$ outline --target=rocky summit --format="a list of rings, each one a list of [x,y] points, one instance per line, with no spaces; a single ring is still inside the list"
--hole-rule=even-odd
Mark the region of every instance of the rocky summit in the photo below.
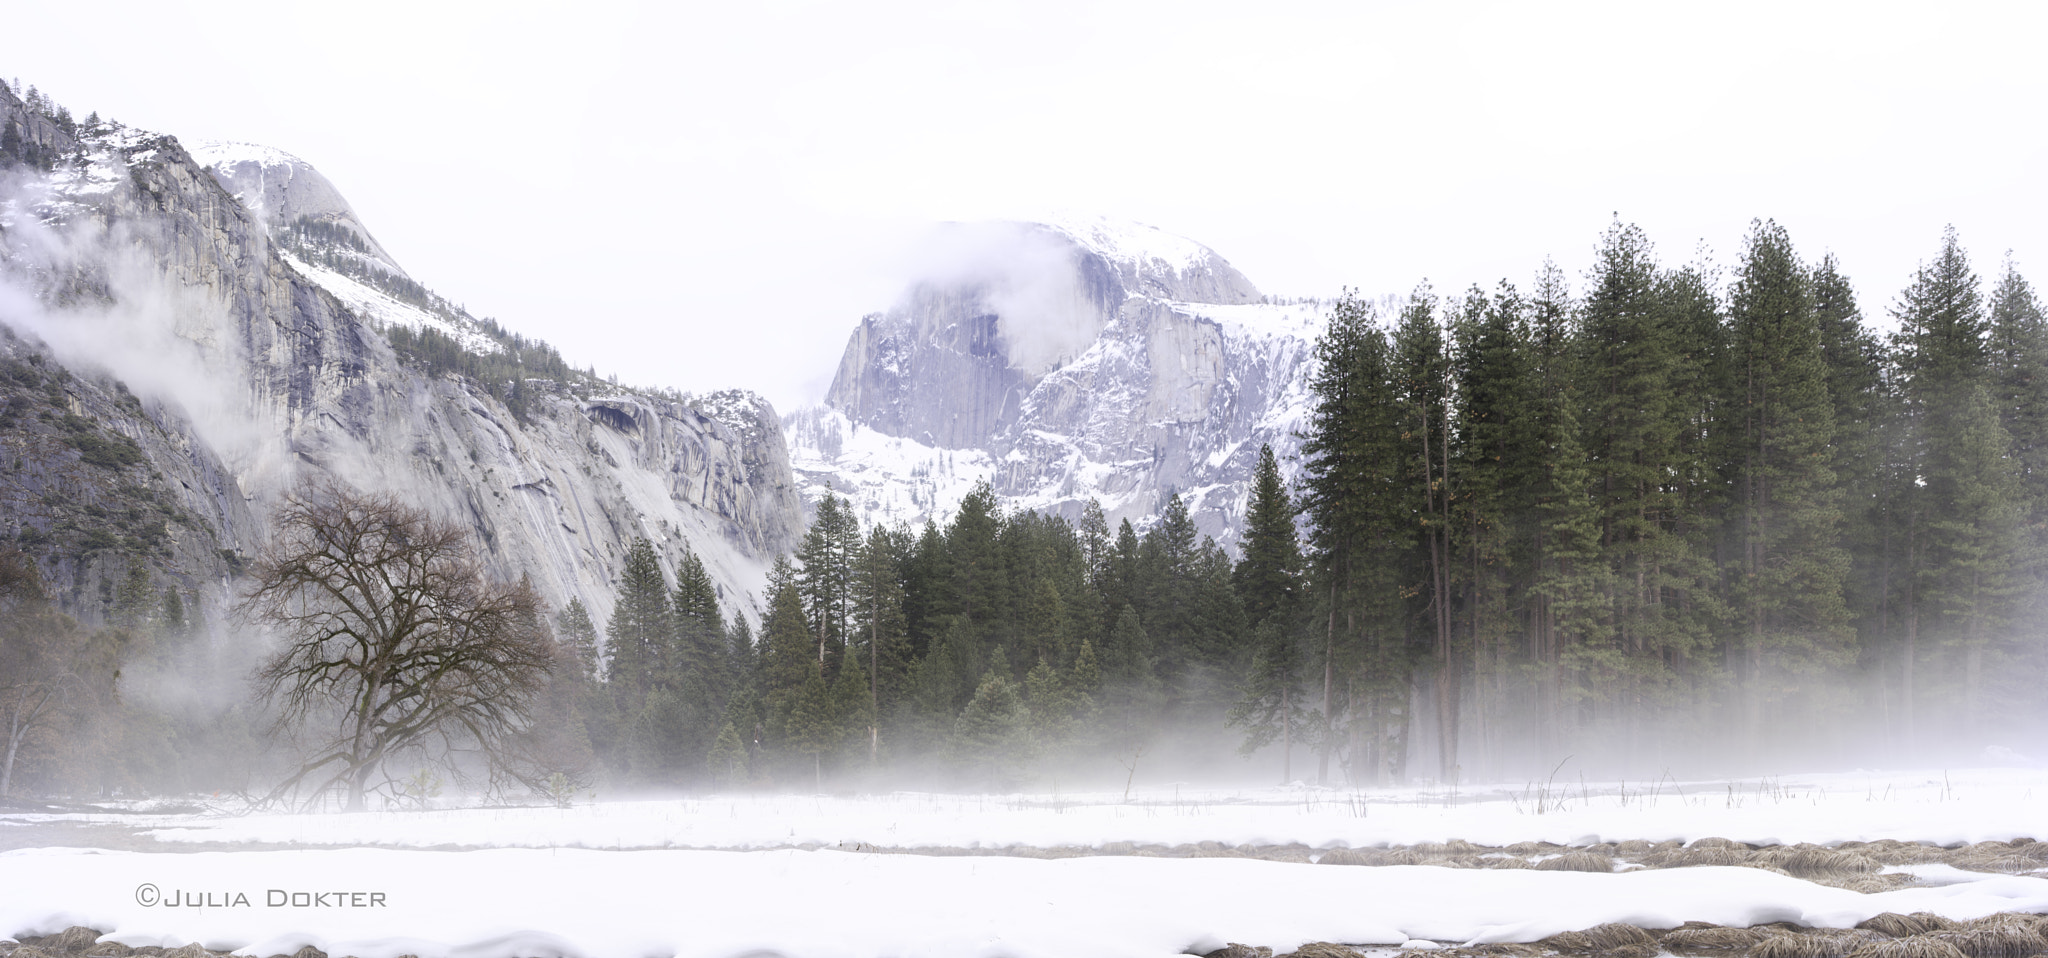
[[[1126,517],[1142,526],[1172,492],[1182,494],[1202,531],[1226,543],[1235,541],[1259,447],[1270,443],[1290,474],[1307,408],[1307,373],[1323,317],[1320,303],[1273,301],[1212,249],[1154,228],[1091,217],[1050,222],[964,225],[950,228],[940,261],[887,311],[865,317],[853,332],[825,402],[786,417],[792,462],[810,504],[830,493],[846,498],[869,523],[944,521],[965,492],[984,479],[1007,504],[1077,518],[1091,498],[1100,502],[1112,525]]]

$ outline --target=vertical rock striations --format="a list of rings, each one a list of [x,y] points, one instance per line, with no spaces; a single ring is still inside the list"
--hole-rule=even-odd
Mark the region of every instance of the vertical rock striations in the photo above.
[[[601,625],[610,612],[613,577],[632,538],[646,535],[672,563],[686,544],[702,556],[731,610],[750,607],[767,562],[801,536],[801,517],[778,416],[762,399],[738,392],[682,401],[619,390],[583,377],[489,381],[403,360],[390,339],[399,325],[436,329],[475,354],[508,348],[509,334],[471,318],[406,278],[326,180],[289,155],[242,146],[204,168],[172,138],[106,126],[56,146],[73,159],[47,172],[16,165],[0,216],[0,318],[11,333],[0,347],[0,389],[31,397],[18,414],[1,420],[0,496],[10,501],[0,532],[27,546],[55,579],[75,580],[66,607],[92,622],[108,612],[107,582],[136,566],[218,615],[239,565],[263,546],[270,507],[297,483],[325,478],[397,493],[473,530],[494,576],[527,576],[555,604],[579,596]],[[343,256],[318,261],[272,234],[304,221],[327,226],[316,235]],[[76,435],[126,437],[138,453],[108,466],[88,463]],[[94,537],[92,515],[61,503],[68,499],[147,516]],[[34,122],[19,100],[0,93],[0,124]]]

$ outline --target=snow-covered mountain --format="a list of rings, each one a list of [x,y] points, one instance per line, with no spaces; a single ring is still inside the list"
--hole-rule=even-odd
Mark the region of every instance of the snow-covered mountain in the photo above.
[[[776,412],[761,398],[738,392],[699,397],[623,389],[569,369],[552,352],[476,318],[407,275],[324,176],[286,152],[243,144],[204,144],[189,154],[175,138],[112,126],[61,131],[0,90],[0,128],[11,128],[56,163],[8,169],[0,193],[0,388],[35,415],[0,415],[0,445],[16,455],[0,478],[0,502],[43,504],[0,515],[0,535],[30,544],[48,579],[75,584],[62,597],[68,611],[98,621],[113,582],[141,570],[153,589],[174,588],[212,618],[230,601],[234,571],[266,543],[269,508],[300,481],[333,477],[358,488],[389,491],[473,531],[492,575],[528,578],[555,607],[579,597],[601,624],[609,614],[617,570],[632,539],[647,536],[672,568],[685,544],[701,556],[731,611],[750,609],[769,560],[796,545],[802,517]],[[509,362],[513,351],[550,360],[559,373],[543,378]]]
[[[797,410],[784,419],[793,465],[809,505],[831,491],[849,500],[865,522],[944,521],[971,486],[986,478],[1007,505],[1078,517],[1089,498],[1099,500],[1113,525],[1124,517],[1142,525],[1173,490],[1181,493],[1203,532],[1233,543],[1260,444],[1271,444],[1289,471],[1307,409],[1307,374],[1323,319],[1319,303],[1274,303],[1212,249],[1152,227],[1078,217],[1043,223],[976,224],[951,228],[938,263],[887,311],[867,316],[854,330],[824,404]]]

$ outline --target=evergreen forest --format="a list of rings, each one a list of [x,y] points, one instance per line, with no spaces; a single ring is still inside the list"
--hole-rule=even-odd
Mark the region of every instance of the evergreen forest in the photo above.
[[[1197,533],[1177,495],[1139,532],[1091,507],[1078,522],[1003,508],[983,485],[945,526],[861,529],[840,500],[825,498],[797,554],[774,565],[757,622],[726,617],[694,558],[669,582],[649,545],[636,547],[602,628],[572,603],[557,630],[578,662],[552,749],[581,776],[650,784],[821,784],[895,771],[969,787],[1008,787],[1076,768],[1120,775],[1185,735],[1226,738],[1273,776],[1349,784],[1524,780],[1576,757],[1582,767],[1635,775],[1964,757],[2020,742],[2041,716],[2035,691],[2048,668],[2040,609],[2048,529],[2048,327],[2035,294],[2010,261],[1986,284],[1952,231],[1874,321],[1831,256],[1802,260],[1781,226],[1756,222],[1732,271],[1661,264],[1641,229],[1616,222],[1578,288],[1547,264],[1532,284],[1374,302],[1349,294],[1330,308],[1295,484],[1264,450],[1235,558]]]

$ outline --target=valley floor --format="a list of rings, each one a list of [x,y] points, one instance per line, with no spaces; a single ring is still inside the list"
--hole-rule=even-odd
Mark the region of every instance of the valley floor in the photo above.
[[[1236,941],[1287,952],[1312,941],[1411,949],[1539,941],[1612,922],[1662,930],[1685,923],[1846,929],[1883,913],[1928,913],[1962,921],[2002,912],[2048,913],[2048,852],[2027,841],[2048,830],[2048,771],[2004,770],[1851,773],[1726,782],[1588,785],[1491,791],[1153,788],[1141,792],[972,796],[908,793],[871,796],[730,795],[533,808],[467,808],[318,815],[117,809],[0,812],[0,930],[23,938],[84,925],[126,946],[200,946],[262,957],[307,947],[358,958],[555,956],[1169,955],[1210,952]]]

